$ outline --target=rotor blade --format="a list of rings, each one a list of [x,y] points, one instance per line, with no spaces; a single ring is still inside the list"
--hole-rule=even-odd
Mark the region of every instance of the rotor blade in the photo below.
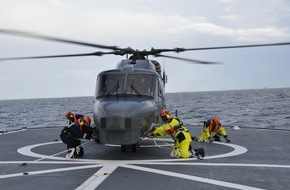
[[[150,52],[154,53],[171,52],[175,52],[177,53],[187,51],[191,51],[208,50],[225,49],[243,48],[261,47],[274,46],[281,46],[290,45],[290,42],[281,42],[283,43],[278,43],[260,44],[243,45],[231,46],[223,46],[211,47],[193,48],[182,48],[164,49],[156,49],[152,48]]]
[[[239,48],[243,48],[260,47],[275,46],[279,46],[290,45],[290,42],[284,42],[282,43],[278,43],[262,44],[258,44],[244,45],[232,46],[228,46],[212,47],[199,48],[195,48],[183,49],[186,51],[204,50],[208,50],[221,49],[228,49]]]
[[[115,54],[115,52],[93,52],[95,53],[91,53],[75,54],[58,55],[41,56],[24,57],[18,57],[4,58],[0,58],[0,61],[19,60],[30,59],[38,59],[51,58],[55,58],[70,57],[74,57],[91,56],[101,56],[105,54]]]
[[[173,59],[180,60],[196,64],[220,64],[217,62],[210,62],[206,61],[198,60],[191,59],[178,57],[165,55],[161,54],[157,54],[154,56],[158,57],[162,57],[169,58]]]
[[[121,48],[116,47],[118,46],[109,46],[97,44],[83,42],[71,40],[59,38],[42,35],[36,34],[31,33],[22,31],[12,30],[0,29],[0,33],[11,35],[26,37],[31,38],[40,39],[49,41],[53,41],[65,43],[74,44],[85,46],[93,47],[97,48],[115,50],[124,50]]]

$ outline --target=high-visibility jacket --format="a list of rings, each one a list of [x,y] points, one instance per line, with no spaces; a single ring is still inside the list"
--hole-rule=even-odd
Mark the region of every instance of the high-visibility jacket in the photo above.
[[[152,134],[155,136],[159,136],[161,137],[167,135],[171,135],[173,139],[176,143],[177,140],[179,143],[186,139],[188,135],[184,135],[184,133],[188,133],[190,137],[190,141],[191,141],[191,137],[188,130],[178,118],[175,117],[170,120],[164,123],[163,125],[156,127]]]
[[[161,137],[166,135],[171,135],[171,136],[174,141],[174,143],[173,156],[179,158],[187,158],[192,157],[191,148],[191,143],[192,139],[190,134],[188,130],[178,118],[174,117],[173,117],[163,124],[163,125],[156,127],[152,134],[155,136],[159,136]]]

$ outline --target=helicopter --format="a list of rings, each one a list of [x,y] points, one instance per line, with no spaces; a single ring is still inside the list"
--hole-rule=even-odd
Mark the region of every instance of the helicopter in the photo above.
[[[149,56],[162,57],[198,64],[217,64],[217,62],[213,62],[184,58],[161,54],[165,52],[171,52],[178,53],[188,51],[213,50],[221,49],[244,48],[271,46],[277,46],[290,45],[290,42],[263,44],[257,44],[233,46],[208,47],[198,48],[178,48],[158,49],[152,48],[149,50],[144,50],[140,51],[132,48],[120,48],[116,46],[110,46],[84,42],[36,34],[28,32],[13,30],[0,29],[0,34],[11,35],[70,44],[85,46],[109,50],[105,52],[101,51],[91,53],[56,55],[51,55],[27,57],[22,57],[0,58],[0,61],[31,59],[61,58],[68,57],[97,56],[109,55],[126,56],[126,59],[121,60],[114,69],[103,71],[98,74],[96,82],[93,111],[94,130],[98,137],[98,141],[102,144],[120,145],[123,153],[129,148],[136,152],[141,139],[147,135],[145,134],[162,121],[159,115],[160,111],[166,108],[165,90],[165,86],[167,82],[167,76],[165,72],[161,67],[160,63],[153,59],[149,59]]]

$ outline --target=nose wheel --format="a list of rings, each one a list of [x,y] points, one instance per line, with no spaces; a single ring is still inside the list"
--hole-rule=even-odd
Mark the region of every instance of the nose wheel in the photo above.
[[[121,145],[121,152],[125,152],[129,150],[129,151],[136,152],[137,152],[138,147],[139,149],[139,144],[133,144],[131,145]]]

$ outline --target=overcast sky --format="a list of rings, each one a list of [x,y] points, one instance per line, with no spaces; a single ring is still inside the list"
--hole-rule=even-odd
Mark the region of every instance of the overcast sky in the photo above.
[[[0,0],[0,29],[12,29],[86,42],[123,47],[130,47],[141,50],[153,48],[173,48],[177,47],[192,48],[214,46],[241,45],[259,43],[290,42],[290,0],[157,0],[138,1],[134,0],[88,0],[84,1],[78,0]],[[176,54],[172,53],[166,53],[170,55],[202,60],[222,62],[218,65],[196,65],[165,58],[151,58],[159,61],[168,75],[168,81],[165,92],[203,91],[268,88],[290,87],[290,46],[221,50],[196,51]],[[48,98],[53,97],[93,96],[97,74],[104,70],[113,69],[120,60],[126,57],[108,55],[100,57],[89,57],[7,61],[0,62],[0,99]],[[101,50],[88,47],[59,43],[0,34],[0,57],[33,56],[79,53],[89,53]]]

